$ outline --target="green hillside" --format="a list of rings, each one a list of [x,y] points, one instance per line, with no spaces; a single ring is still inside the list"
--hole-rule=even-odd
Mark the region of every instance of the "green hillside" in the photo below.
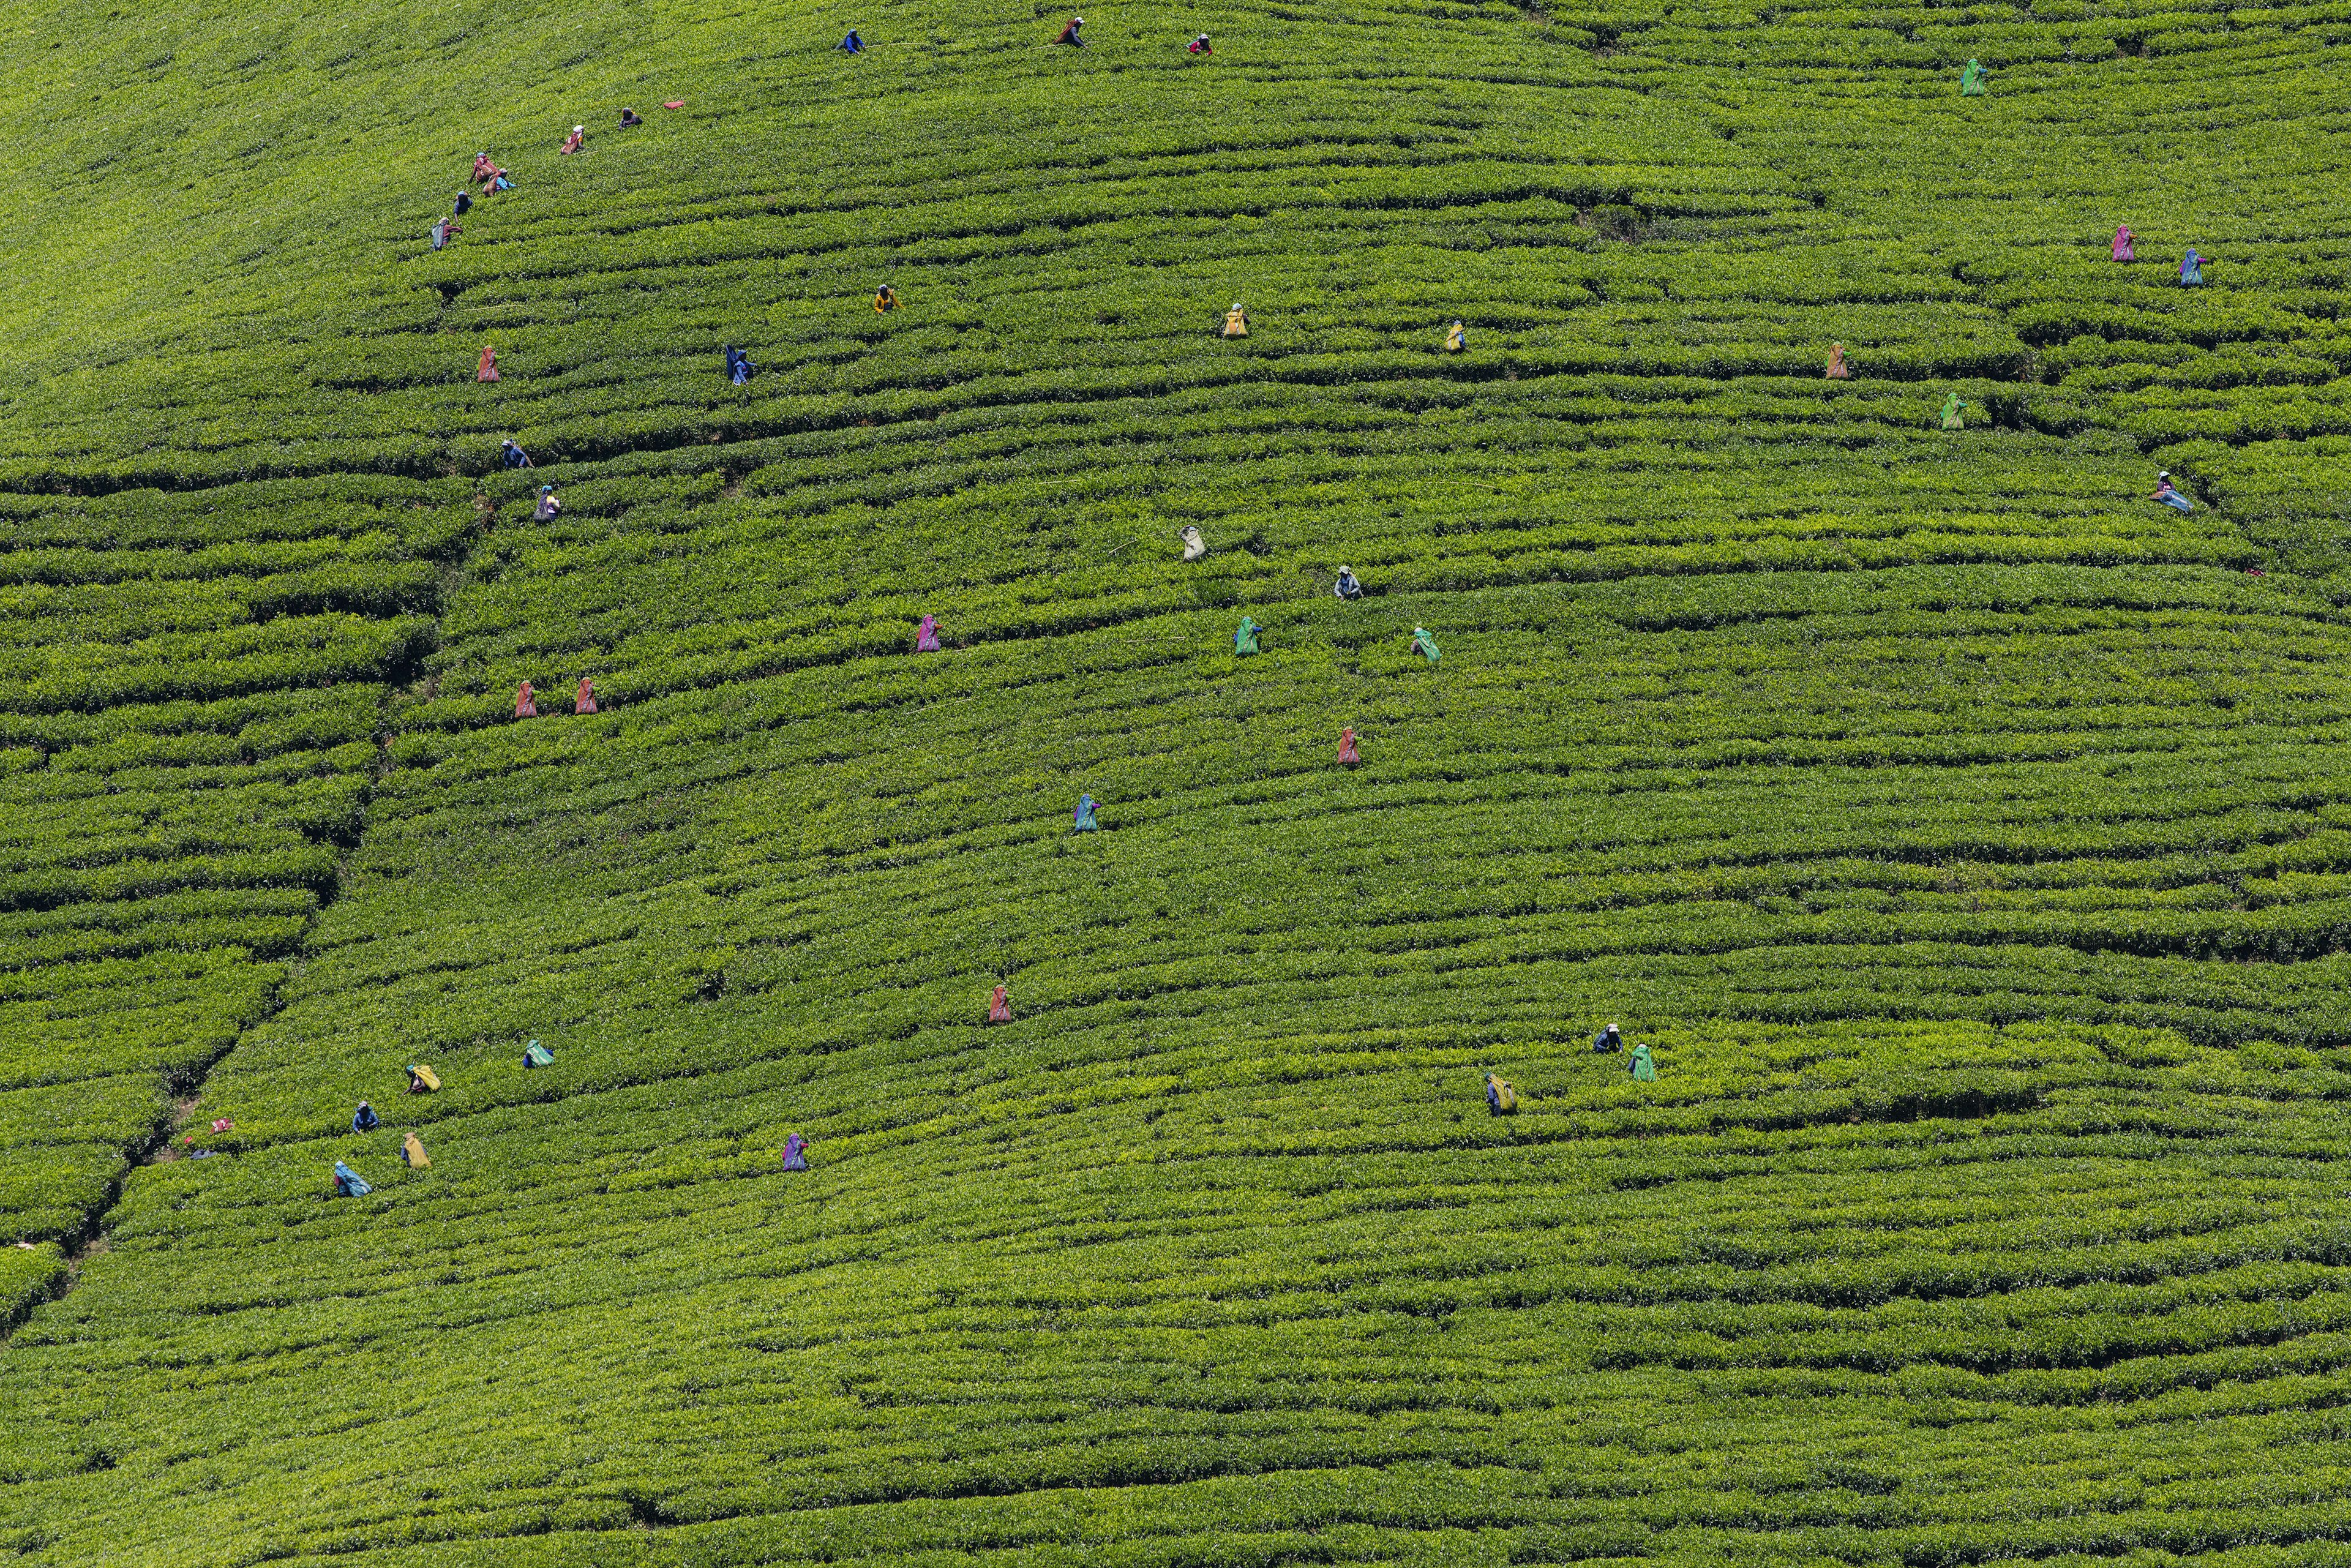
[[[1092,9],[1080,51],[1039,6],[288,5],[25,4],[0,20],[0,1558],[33,1565],[1171,1568],[1605,1563],[2314,1568],[2351,1563],[2351,1203],[2341,1195],[2351,1026],[2351,386],[2349,5],[1541,5]],[[513,174],[437,253],[425,236],[485,149]],[[1610,1019],[1655,1050],[1653,1083],[1589,1045]],[[2147,499],[2161,468],[2196,499],[2186,515]]]

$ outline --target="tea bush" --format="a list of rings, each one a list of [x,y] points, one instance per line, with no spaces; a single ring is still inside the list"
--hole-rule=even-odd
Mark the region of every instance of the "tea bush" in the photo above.
[[[2340,9],[2109,0],[2009,7],[1416,5],[1101,14],[1083,52],[1050,47],[1057,16],[892,7],[863,19],[865,57],[828,51],[844,20],[789,9],[53,5],[0,32],[1,179],[26,217],[0,343],[0,1543],[27,1563],[948,1563],[2333,1562],[2340,1553],[2347,1268],[2339,1183],[2351,829],[2345,780]],[[440,253],[423,240],[478,149],[516,172]],[[1654,1084],[1587,1046],[1610,1018],[1656,1048]],[[2198,499],[2186,516],[2145,499],[2162,466]],[[2187,244],[2213,257],[2204,291],[2175,287]],[[1517,1116],[1485,1114],[1487,1071],[1517,1085]],[[337,1159],[374,1190],[330,1198]]]

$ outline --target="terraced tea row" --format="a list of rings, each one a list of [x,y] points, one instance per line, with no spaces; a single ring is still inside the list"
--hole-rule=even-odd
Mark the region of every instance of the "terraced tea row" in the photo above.
[[[37,1249],[0,1250],[0,1542],[31,1563],[989,1563],[2330,1561],[2342,1527],[2340,1128],[2347,861],[2336,393],[2343,364],[2336,11],[2072,5],[1983,10],[1126,12],[1064,51],[1037,16],[877,13],[864,58],[825,53],[814,17],[515,6],[434,25],[169,3],[126,18],[68,4],[0,33],[1,184],[47,214],[5,319],[0,774],[14,849],[0,988],[0,1218]],[[518,175],[436,254],[422,234],[480,147]],[[1657,1046],[1654,1084],[1584,1044],[1606,1017]],[[2195,494],[2187,516],[2143,498],[2159,465]],[[1484,1114],[1485,1071],[1518,1084],[1516,1118]],[[2201,293],[2173,284],[2187,243],[2215,258]],[[138,1165],[166,1132],[217,1156]],[[1990,98],[1953,93],[1968,55],[1994,67]],[[376,1189],[329,1197],[337,1159]],[[1106,831],[1067,833],[1081,789]],[[2126,220],[2148,262],[2106,259]]]
[[[89,501],[17,499],[8,509],[0,570],[9,624],[0,653],[0,825],[8,851],[0,883],[0,1006],[8,1020],[0,1056],[0,1241],[25,1242],[0,1280],[0,1320],[11,1321],[60,1279],[65,1255],[113,1197],[128,1149],[154,1144],[170,1122],[171,1106],[269,1005],[290,956],[336,880],[338,853],[358,837],[360,800],[376,764],[385,673],[422,653],[450,528],[414,486],[360,478],[341,486],[339,507],[281,486],[177,498],[145,493]]]

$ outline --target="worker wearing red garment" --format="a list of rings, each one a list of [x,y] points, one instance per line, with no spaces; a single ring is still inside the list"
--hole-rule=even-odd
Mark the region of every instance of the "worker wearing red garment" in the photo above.
[[[1207,35],[1202,32],[1186,47],[1187,54],[1197,56],[1209,56],[1214,52]]]

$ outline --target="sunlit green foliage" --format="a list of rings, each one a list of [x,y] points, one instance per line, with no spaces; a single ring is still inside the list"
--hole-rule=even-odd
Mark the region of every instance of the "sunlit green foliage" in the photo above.
[[[0,308],[0,1545],[29,1563],[1250,1563],[2336,1562],[2347,1247],[2339,1165],[2351,841],[2342,691],[2346,369],[2337,10],[2053,0],[2032,6],[1095,12],[1086,51],[1052,50],[1053,12],[473,5],[326,9],[180,1],[137,11],[53,4],[0,20],[12,288]],[[479,149],[517,175],[441,254],[423,240]],[[1655,1085],[1586,1046],[1608,1018],[1657,1048]],[[2187,517],[2144,499],[2163,465],[2199,499]],[[1486,1071],[1519,1085],[1518,1116],[1483,1113]],[[2187,243],[2214,258],[2201,293],[2171,283]],[[376,1191],[329,1198],[337,1158]],[[1067,832],[1081,789],[1105,831]]]

